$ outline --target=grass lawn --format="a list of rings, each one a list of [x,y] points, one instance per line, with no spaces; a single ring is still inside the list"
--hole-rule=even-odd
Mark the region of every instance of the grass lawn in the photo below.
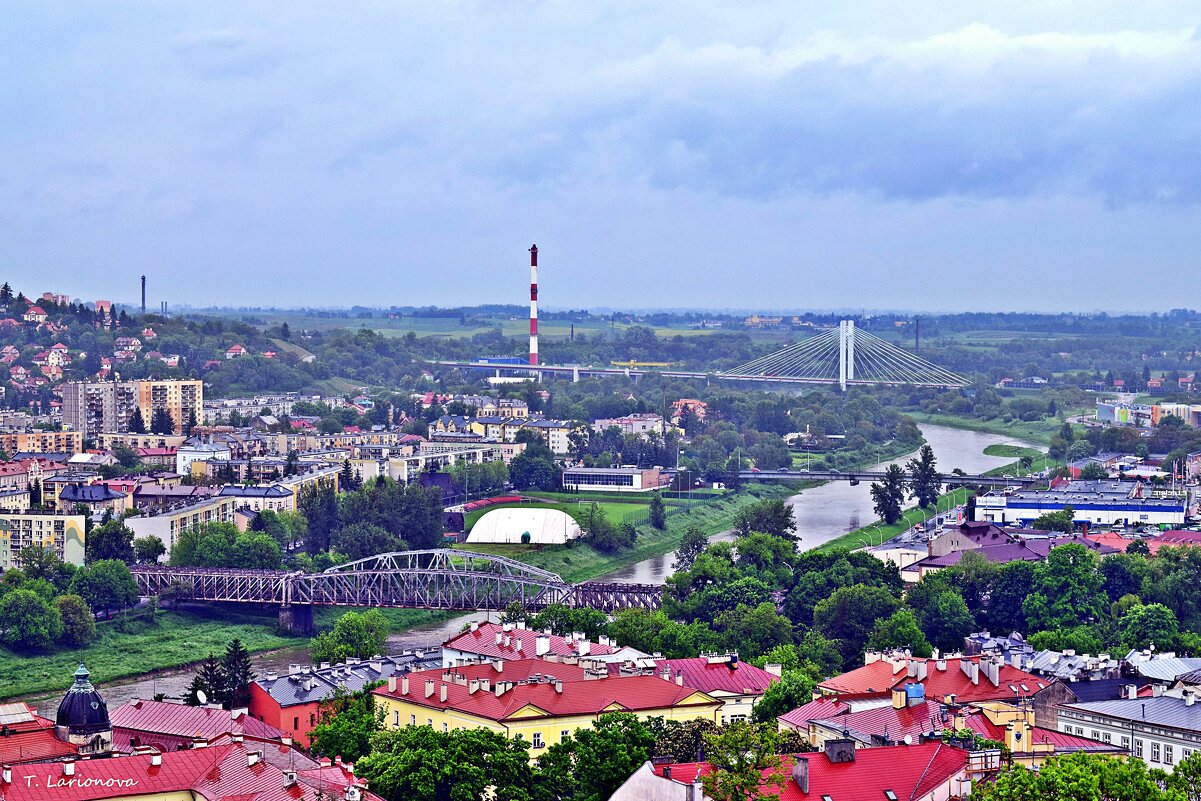
[[[87,665],[94,682],[103,682],[197,662],[210,653],[223,653],[230,639],[239,638],[250,651],[261,651],[302,644],[304,639],[279,634],[274,627],[274,614],[240,614],[227,609],[197,608],[196,612],[160,612],[153,621],[137,620],[127,623],[125,632],[117,631],[115,622],[103,622],[97,625],[102,634],[98,641],[82,649],[57,651],[50,654],[33,656],[0,648],[0,697],[24,696],[64,689],[72,683],[72,674],[81,661]]]
[[[911,411],[903,413],[919,423],[929,423],[963,429],[1004,435],[1036,443],[1047,444],[1053,435],[1059,431],[1062,426],[1062,421],[1052,418],[1029,422],[1017,420],[1006,422],[999,420],[985,420],[942,414],[932,414]],[[1074,410],[1070,414],[1074,415],[1080,413]]]
[[[1017,459],[1027,456],[1034,458],[1041,456],[1042,452],[1034,448],[1030,448],[1009,444],[991,444],[984,449],[984,455]]]
[[[874,524],[857,529],[825,543],[813,550],[824,552],[840,548],[853,549],[864,547],[863,539],[878,544],[935,515],[935,508],[947,509],[966,502],[969,492],[966,488],[958,488],[941,496],[937,506],[923,510],[916,506],[906,510],[899,522],[891,525],[878,521]]]

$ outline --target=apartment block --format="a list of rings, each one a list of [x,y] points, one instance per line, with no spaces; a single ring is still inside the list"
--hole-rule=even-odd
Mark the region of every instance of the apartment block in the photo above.
[[[0,570],[21,567],[19,553],[22,548],[34,546],[52,549],[63,561],[80,566],[84,564],[85,534],[85,517],[81,515],[25,512],[21,513],[0,513]]]
[[[181,434],[188,421],[198,422],[201,418],[203,401],[203,383],[198,380],[142,380],[126,382],[70,382],[63,386],[63,422],[86,439],[95,439],[100,433],[128,433],[131,418],[135,409],[139,409],[144,424],[149,427],[155,411],[164,410],[170,414],[175,426],[174,434]]]

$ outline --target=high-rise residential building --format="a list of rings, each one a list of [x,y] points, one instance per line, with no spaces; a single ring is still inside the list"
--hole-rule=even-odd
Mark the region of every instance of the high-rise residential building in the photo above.
[[[156,411],[164,410],[171,415],[175,433],[180,434],[189,422],[199,422],[202,416],[203,384],[200,380],[141,380],[121,382],[71,382],[63,386],[63,422],[72,429],[81,432],[85,439],[94,439],[99,433],[128,433],[135,409],[139,410],[143,423],[149,431]]]

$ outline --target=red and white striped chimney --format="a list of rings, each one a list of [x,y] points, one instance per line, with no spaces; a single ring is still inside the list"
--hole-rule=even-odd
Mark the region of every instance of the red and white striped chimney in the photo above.
[[[538,318],[537,311],[538,289],[538,249],[535,243],[529,250],[531,255],[530,268],[531,283],[530,290],[530,341],[529,364],[538,365]]]

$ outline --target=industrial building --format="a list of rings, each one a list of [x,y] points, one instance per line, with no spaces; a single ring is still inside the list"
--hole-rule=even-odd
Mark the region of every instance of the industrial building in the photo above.
[[[1118,481],[1077,481],[1049,490],[1022,490],[1003,492],[991,492],[977,499],[976,514],[980,520],[1000,524],[1028,524],[1044,514],[1062,511],[1069,506],[1073,510],[1075,524],[1085,526],[1179,526],[1185,524],[1188,508],[1186,499],[1178,497],[1154,497],[1143,484]]]
[[[605,468],[581,468],[566,468],[562,475],[563,490],[579,492],[596,491],[619,492],[646,492],[659,489],[662,485],[659,468],[644,469],[633,467]]]

